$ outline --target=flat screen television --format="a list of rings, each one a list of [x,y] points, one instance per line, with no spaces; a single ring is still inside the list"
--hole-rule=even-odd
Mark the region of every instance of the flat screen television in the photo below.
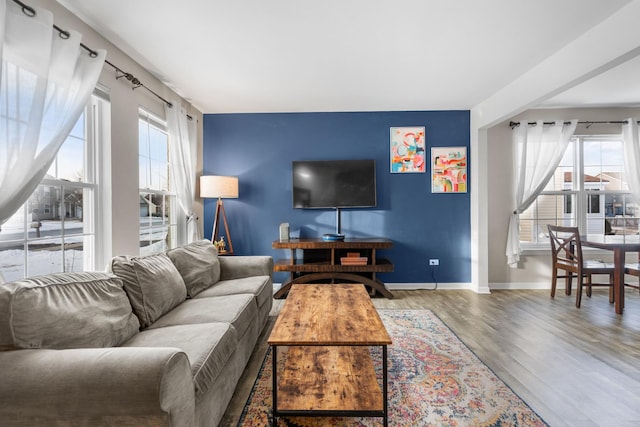
[[[376,206],[376,187],[375,160],[324,160],[320,161],[292,161],[293,185],[293,208],[359,208]]]

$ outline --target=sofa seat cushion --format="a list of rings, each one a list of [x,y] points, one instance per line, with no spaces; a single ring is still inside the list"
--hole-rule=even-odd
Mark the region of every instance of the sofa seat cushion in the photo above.
[[[110,267],[113,273],[120,277],[124,283],[124,288],[128,295],[134,312],[138,317],[143,328],[148,326],[186,299],[186,288],[182,277],[168,256],[164,253],[140,257],[133,257],[119,256],[112,259]]]
[[[116,346],[127,340],[138,332],[139,323],[132,310],[121,280],[111,274],[103,273],[80,272],[43,275],[0,285],[0,349],[25,348],[37,349],[41,348],[56,349],[109,347]]]
[[[167,254],[178,270],[183,278],[187,291],[188,297],[193,297],[203,290],[208,288],[218,282],[220,278],[220,263],[218,257],[217,250],[209,240],[200,240],[181,247],[169,250]]]
[[[242,294],[251,294],[255,296],[258,307],[262,307],[265,302],[273,297],[272,293],[271,278],[267,275],[262,276],[255,276],[243,278],[226,280],[220,281],[211,287],[198,294],[196,298]]]
[[[187,300],[159,319],[149,327],[150,329],[176,325],[185,325],[189,324],[223,322],[230,323],[236,330],[239,337],[242,337],[251,324],[257,319],[258,309],[254,297],[248,294],[240,294],[221,297],[200,298]]]
[[[145,330],[136,335],[124,344],[123,347],[175,347],[186,353],[190,363],[197,397],[207,392],[216,379],[235,350],[238,344],[238,334],[230,324],[220,322],[218,323],[206,323],[187,325],[181,325]]]

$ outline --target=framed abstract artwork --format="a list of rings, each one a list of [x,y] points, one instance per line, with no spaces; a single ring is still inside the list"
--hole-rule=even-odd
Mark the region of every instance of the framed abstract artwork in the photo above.
[[[432,185],[432,193],[467,193],[467,151],[466,147],[431,147]]]
[[[424,173],[426,170],[425,153],[425,127],[390,127],[390,173]]]

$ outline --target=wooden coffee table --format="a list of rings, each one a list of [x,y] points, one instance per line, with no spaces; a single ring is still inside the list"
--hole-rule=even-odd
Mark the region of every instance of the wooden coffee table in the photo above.
[[[267,342],[272,347],[273,379],[273,425],[277,426],[277,418],[283,416],[359,416],[382,417],[384,426],[388,426],[387,383],[387,348],[392,342],[363,284],[293,284]],[[379,345],[382,349],[382,387],[377,379],[369,347]],[[277,360],[280,346],[288,347],[283,369],[278,373]]]

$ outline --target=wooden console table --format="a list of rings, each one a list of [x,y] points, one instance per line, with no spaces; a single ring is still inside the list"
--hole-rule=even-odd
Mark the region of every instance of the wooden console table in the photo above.
[[[310,283],[328,280],[335,282],[336,280],[361,283],[370,288],[373,294],[378,293],[387,298],[393,298],[392,294],[385,286],[383,282],[376,277],[376,273],[393,271],[394,266],[388,259],[376,257],[376,250],[389,248],[393,246],[393,242],[388,239],[374,238],[355,238],[342,241],[325,241],[320,238],[304,238],[285,241],[276,240],[272,244],[273,249],[287,249],[291,251],[289,258],[277,260],[274,265],[274,272],[290,272],[290,277],[274,295],[275,298],[285,298],[292,285],[298,283]],[[341,265],[341,258],[352,252],[358,252],[361,256],[369,258],[366,265]],[[297,250],[302,250],[302,258],[296,256]]]

